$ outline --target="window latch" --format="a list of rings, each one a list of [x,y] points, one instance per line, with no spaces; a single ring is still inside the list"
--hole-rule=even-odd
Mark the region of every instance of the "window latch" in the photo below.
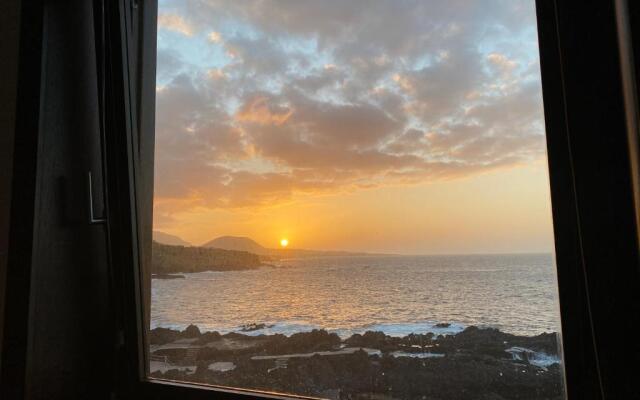
[[[92,174],[90,170],[88,173],[88,198],[89,202],[88,206],[89,210],[89,224],[94,225],[99,225],[106,224],[107,220],[106,216],[98,217],[94,216],[94,206],[93,193]]]

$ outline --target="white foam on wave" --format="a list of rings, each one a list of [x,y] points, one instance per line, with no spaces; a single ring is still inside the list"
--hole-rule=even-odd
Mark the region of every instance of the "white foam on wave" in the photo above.
[[[423,352],[425,353],[411,353],[400,351],[396,351],[391,353],[393,357],[400,357],[421,358],[440,358],[445,357],[445,354],[439,353]]]
[[[231,331],[251,336],[281,334],[286,336],[290,336],[296,333],[309,332],[315,329],[324,329],[331,333],[335,333],[343,339],[348,338],[354,334],[363,334],[368,331],[381,332],[389,336],[396,337],[402,337],[412,334],[423,334],[432,333],[435,335],[454,335],[463,331],[466,326],[459,323],[451,323],[446,326],[437,326],[439,322],[433,321],[428,321],[408,323],[371,324],[366,326],[350,328],[325,328],[311,324],[299,321],[293,321],[291,322],[265,323],[265,328],[248,331],[242,331],[243,327],[238,327],[227,331],[219,330],[221,333]]]
[[[519,347],[512,347],[504,351],[510,353],[514,361],[524,361],[529,363],[529,364],[544,368],[548,367],[553,364],[560,363],[559,357],[542,352],[537,352],[527,348]]]
[[[265,328],[247,331],[242,329],[245,327],[238,327],[231,330],[231,331],[250,336],[281,334],[286,336],[290,336],[296,333],[309,332],[315,329],[322,329],[321,327],[303,322],[289,322],[287,323],[264,323]]]
[[[216,331],[223,334],[234,332],[250,336],[268,335],[281,334],[286,336],[290,336],[297,333],[309,332],[315,329],[324,329],[331,333],[336,333],[340,338],[344,339],[348,338],[354,334],[363,334],[368,331],[378,332],[382,332],[386,335],[394,337],[403,337],[412,334],[426,334],[431,333],[435,335],[454,335],[463,331],[467,327],[459,323],[451,323],[446,326],[437,326],[439,322],[433,321],[402,323],[370,324],[365,326],[349,328],[326,328],[302,321],[290,321],[288,322],[264,322],[265,327],[260,329],[250,330],[246,330],[246,326],[228,327],[218,327],[195,323],[200,328],[201,332],[212,331]],[[160,327],[178,330],[182,330],[186,329],[187,325],[181,324],[160,324],[152,323],[152,328]]]
[[[396,337],[403,337],[413,333],[414,334],[423,334],[432,333],[435,335],[454,335],[463,331],[466,327],[465,325],[458,323],[449,323],[445,325],[438,326],[436,325],[442,324],[436,321],[422,321],[424,322],[374,324],[354,330],[353,333],[363,333],[367,331],[379,331],[384,333],[389,336]]]

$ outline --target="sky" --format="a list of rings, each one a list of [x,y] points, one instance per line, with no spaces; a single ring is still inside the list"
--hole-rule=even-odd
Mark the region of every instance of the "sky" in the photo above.
[[[410,0],[163,0],[159,2],[154,227],[198,245],[222,235],[247,236],[268,247],[275,247],[286,237],[291,248],[385,252],[406,254],[552,252],[553,241],[534,1]]]

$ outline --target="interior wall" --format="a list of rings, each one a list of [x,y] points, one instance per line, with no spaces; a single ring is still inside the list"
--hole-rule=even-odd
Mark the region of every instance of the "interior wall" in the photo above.
[[[2,343],[4,320],[4,301],[6,271],[8,247],[10,212],[11,184],[13,156],[13,148],[15,128],[16,97],[18,68],[19,30],[20,1],[8,1],[0,3],[0,52],[3,56],[0,65],[0,104],[3,104],[0,108],[0,343]],[[2,346],[0,346],[0,361],[2,358]]]
[[[579,235],[582,274],[581,279],[587,292],[583,304],[588,307],[588,318],[580,318],[563,310],[563,329],[567,349],[576,336],[566,336],[565,326],[575,324],[572,320],[585,325],[592,333],[592,345],[595,349],[597,372],[596,377],[573,382],[574,388],[590,385],[599,380],[601,398],[622,399],[637,397],[638,389],[631,384],[637,375],[636,370],[627,366],[640,364],[640,344],[637,340],[636,330],[640,322],[640,298],[638,290],[640,283],[638,233],[636,224],[633,182],[621,71],[621,59],[614,1],[586,1],[577,6],[568,2],[557,2],[558,44],[561,51],[562,84],[565,95],[564,112],[568,134],[565,140],[569,147]],[[576,398],[593,398],[597,395],[594,390]],[[567,363],[568,375],[579,369]],[[570,285],[564,285],[559,273],[561,292]],[[565,244],[558,238],[555,242],[561,247]],[[584,350],[576,355],[589,354]]]
[[[117,342],[113,304],[109,296],[110,274],[106,248],[106,226],[90,224],[88,172],[93,172],[94,214],[105,216],[100,141],[98,87],[93,2],[82,0],[35,0],[27,3],[0,2],[0,26],[3,35],[2,46],[0,93],[2,104],[0,118],[0,233],[0,285],[11,282],[6,288],[0,287],[0,310],[4,310],[5,324],[1,326],[0,395],[1,399],[101,399],[114,398],[113,390],[117,374],[114,367]],[[154,46],[139,48],[139,56],[155,66],[155,31],[146,40]],[[141,119],[146,131],[153,130],[153,112]],[[151,88],[142,92],[155,93],[154,81],[142,84]],[[142,145],[148,151],[154,141]]]
[[[109,280],[104,226],[89,224],[88,171],[94,174],[95,212],[102,215],[98,99],[92,3],[84,0],[50,1],[45,4],[43,22],[43,49],[40,124],[35,204],[26,377],[26,398],[37,399],[107,398],[111,381],[112,350],[115,342],[111,327],[108,292]]]
[[[64,398],[98,398],[106,395],[97,389],[108,387],[111,346],[115,342],[110,334],[108,300],[108,272],[106,258],[104,227],[88,224],[88,172],[92,170],[96,177],[100,177],[98,106],[93,15],[90,1],[52,2],[44,8],[44,64],[40,149],[38,172],[39,191],[36,204],[34,253],[32,279],[31,322],[28,375],[30,379],[28,398],[35,399]],[[95,179],[95,191],[99,196],[101,180]],[[96,200],[95,212],[101,214],[102,203]]]

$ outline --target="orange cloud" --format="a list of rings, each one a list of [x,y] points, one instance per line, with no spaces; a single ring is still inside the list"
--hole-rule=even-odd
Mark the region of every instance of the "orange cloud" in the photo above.
[[[493,52],[488,55],[487,58],[492,64],[506,71],[510,71],[517,67],[517,63],[515,61],[511,60],[505,55],[497,52]]]
[[[214,80],[223,79],[227,77],[226,73],[222,69],[218,68],[212,68],[207,71],[207,75],[209,78]]]
[[[489,24],[515,17],[513,7],[500,7],[504,15],[447,3],[420,6],[401,2],[369,2],[365,10],[355,2],[339,2],[328,7],[322,2],[290,4],[285,14],[271,2],[222,2],[210,2],[197,9],[184,6],[185,18],[161,15],[161,26],[219,44],[228,56],[218,68],[204,67],[189,54],[159,49],[159,63],[165,66],[157,96],[157,193],[159,198],[192,198],[198,202],[175,203],[175,208],[204,207],[219,210],[271,206],[285,203],[299,195],[312,195],[433,182],[468,177],[544,159],[544,131],[536,60],[530,70],[515,67],[531,64],[522,51],[522,18],[512,25],[500,25],[514,32],[504,39],[518,46],[491,46],[490,40],[480,48],[476,43]],[[256,35],[240,31],[225,31],[225,21],[230,18],[247,24]],[[495,91],[491,86],[504,80],[503,68],[510,70],[510,90]],[[318,38],[312,53],[306,47],[309,38]],[[393,22],[370,17],[381,15],[394,15]]]
[[[162,29],[166,29],[172,31],[177,32],[190,37],[194,35],[194,27],[190,24],[189,24],[185,18],[179,15],[175,14],[160,14],[158,17],[158,27]]]
[[[236,115],[235,117],[237,121],[254,123],[261,125],[281,125],[285,123],[293,113],[293,109],[283,106],[272,104],[270,103],[268,98],[264,96],[256,96],[248,101]]]

